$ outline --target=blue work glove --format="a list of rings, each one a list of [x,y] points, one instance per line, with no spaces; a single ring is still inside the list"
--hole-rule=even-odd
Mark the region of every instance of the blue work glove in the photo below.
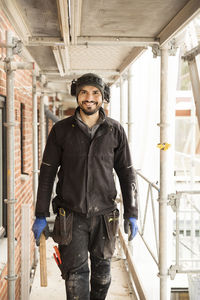
[[[40,242],[40,237],[43,232],[46,238],[46,240],[49,236],[49,228],[45,217],[37,218],[37,216],[32,227],[32,231],[33,231],[36,242],[36,245],[39,246]]]
[[[124,221],[124,231],[127,235],[129,232],[129,227],[130,229],[130,234],[128,238],[129,242],[130,241],[134,238],[138,231],[137,219],[133,217],[129,217],[131,218],[126,218]]]

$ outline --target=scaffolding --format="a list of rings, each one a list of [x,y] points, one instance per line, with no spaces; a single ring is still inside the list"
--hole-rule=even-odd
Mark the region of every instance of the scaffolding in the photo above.
[[[170,178],[169,162],[170,156],[168,151],[160,151],[160,169],[159,186],[148,179],[137,169],[136,173],[147,185],[147,191],[145,204],[140,201],[139,205],[144,207],[144,214],[139,217],[140,228],[139,233],[141,238],[157,267],[160,286],[160,300],[167,300],[169,291],[169,278],[174,279],[177,273],[200,273],[200,268],[183,269],[180,260],[180,244],[188,248],[188,246],[181,241],[180,234],[180,205],[184,195],[187,195],[187,200],[195,211],[199,216],[200,210],[190,195],[200,195],[200,190],[194,190],[194,183],[190,190],[180,191],[171,194],[168,189]],[[14,180],[15,176],[14,171],[15,164],[14,153],[14,128],[15,124],[14,113],[14,74],[16,69],[27,69],[32,70],[32,105],[33,113],[32,118],[33,140],[33,201],[35,204],[38,181],[38,143],[37,96],[40,95],[40,126],[41,139],[40,141],[41,151],[43,151],[45,142],[45,123],[44,119],[45,113],[55,122],[59,119],[45,106],[44,98],[46,88],[41,93],[37,91],[37,75],[32,62],[25,63],[19,62],[13,62],[12,59],[20,42],[13,38],[11,33],[7,31],[7,40],[5,44],[1,43],[1,47],[6,49],[6,57],[4,61],[4,67],[7,77],[7,120],[5,125],[7,128],[7,171],[8,194],[6,201],[7,205],[8,231],[8,274],[6,279],[8,280],[8,300],[15,300],[15,282],[17,278],[15,271],[15,204],[16,202],[14,189],[15,185]],[[158,50],[160,54],[160,121],[158,125],[160,129],[160,144],[164,144],[169,140],[170,130],[169,110],[172,99],[168,96],[168,67],[169,45],[162,45]],[[125,98],[123,73],[120,78],[120,98],[121,124],[127,125],[128,137],[131,149],[133,152],[134,134],[134,120],[133,116],[134,106],[132,100],[134,96],[133,80],[134,74],[132,67],[128,67],[128,121],[125,120],[124,108]],[[200,54],[200,47],[199,45],[186,53],[182,58],[188,62],[198,122],[200,126],[200,83],[196,56]],[[145,291],[144,284],[140,280],[132,259],[131,244],[127,245],[123,235],[122,230],[120,230],[119,235],[131,272],[140,299],[149,299]],[[169,267],[168,262],[168,212],[170,205],[176,216],[176,226],[174,234],[176,245],[176,249],[175,264]],[[155,249],[152,249],[144,237],[147,215],[149,207],[149,201],[151,202],[153,235],[154,237]],[[195,157],[195,153],[192,153],[191,162],[198,161]],[[37,250],[35,253],[35,266],[37,263]],[[54,55],[57,57],[56,53],[58,49],[54,49]],[[139,52],[145,52],[144,46]],[[191,246],[190,253],[195,252]],[[157,208],[155,208],[155,199],[157,202]],[[187,154],[180,153],[180,155],[187,156]],[[195,216],[192,211],[191,217]]]

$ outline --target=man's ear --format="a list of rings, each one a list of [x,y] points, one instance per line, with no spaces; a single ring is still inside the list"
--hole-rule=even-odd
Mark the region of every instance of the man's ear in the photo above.
[[[110,101],[110,87],[106,84],[105,83],[104,90],[104,100],[107,101],[108,104]]]
[[[76,80],[73,80],[71,86],[71,94],[72,96],[76,96]]]

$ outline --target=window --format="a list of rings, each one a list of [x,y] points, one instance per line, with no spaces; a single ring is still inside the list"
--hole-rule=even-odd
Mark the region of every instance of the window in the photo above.
[[[191,236],[191,230],[186,230],[186,236]]]
[[[200,230],[195,230],[195,237],[200,237]]]
[[[6,205],[4,201],[5,198],[6,200],[6,179],[7,181],[6,173],[7,175],[6,168],[6,130],[4,125],[6,113],[5,108],[5,98],[1,96],[0,97],[0,237],[4,236],[5,235],[6,223]]]

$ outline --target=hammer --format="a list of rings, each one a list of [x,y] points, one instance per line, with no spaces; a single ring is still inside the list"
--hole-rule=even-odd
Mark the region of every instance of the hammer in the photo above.
[[[47,287],[47,270],[46,253],[46,239],[44,233],[42,233],[40,237],[40,244],[39,248],[40,256],[40,283],[41,287]]]

